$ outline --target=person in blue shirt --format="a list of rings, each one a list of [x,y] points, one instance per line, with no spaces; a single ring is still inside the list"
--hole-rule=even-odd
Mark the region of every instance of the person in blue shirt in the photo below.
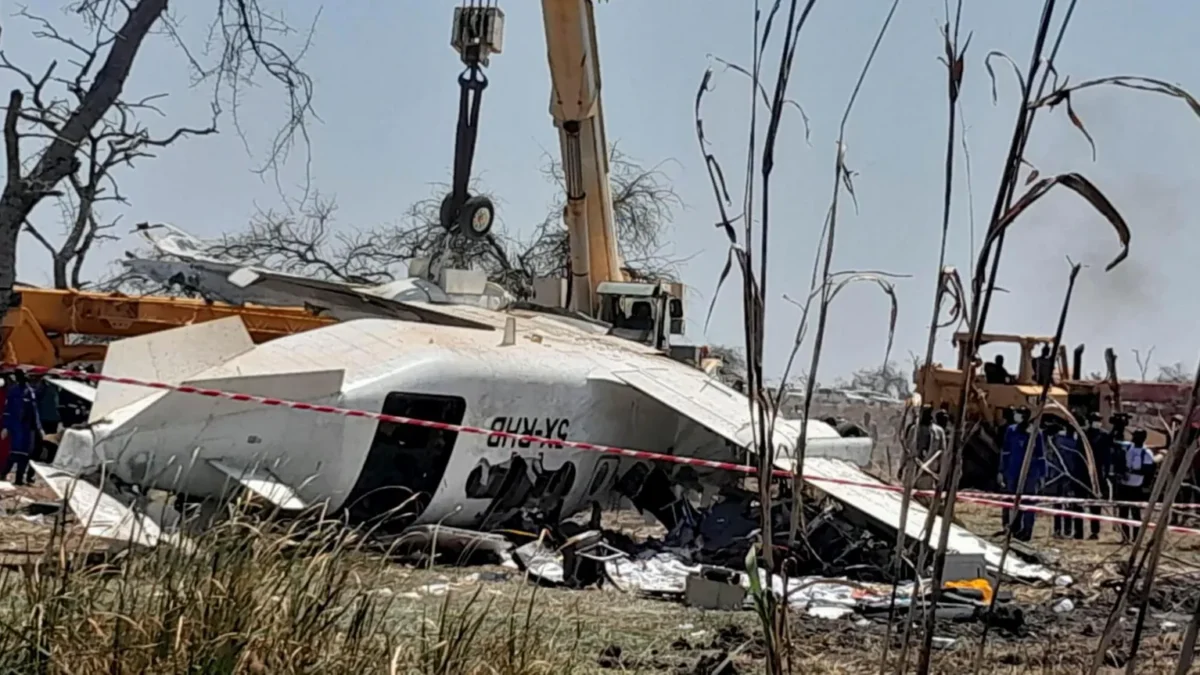
[[[34,452],[40,439],[40,423],[35,392],[28,382],[23,371],[18,370],[13,373],[13,382],[6,388],[6,401],[4,411],[3,428],[10,441],[10,453],[0,476],[0,480],[4,480],[15,467],[16,473],[13,483],[18,486],[26,484],[30,458]]]
[[[1140,507],[1128,505],[1146,500],[1148,484],[1146,479],[1154,471],[1155,457],[1145,445],[1148,433],[1141,428],[1132,430],[1131,441],[1121,441],[1118,445],[1121,449],[1124,462],[1123,470],[1117,481],[1117,500],[1127,503],[1118,507],[1118,518],[1134,521],[1141,521],[1142,511]],[[1120,523],[1119,528],[1123,543],[1130,543],[1137,537],[1140,527]]]
[[[1035,435],[1032,448],[1033,454],[1021,493],[1027,495],[1039,494],[1041,488],[1046,476],[1045,438],[1040,429],[1030,429],[1029,412],[1028,407],[1022,407],[1014,414],[1014,423],[1006,432],[1001,453],[1001,464],[998,478],[1003,489],[1010,494],[1017,494],[1018,484],[1027,446],[1031,437],[1031,433]],[[1020,511],[1010,516],[1008,525],[1011,529],[1015,538],[1021,541],[1029,541],[1032,537],[1036,514],[1030,511]]]
[[[1070,498],[1084,498],[1090,494],[1090,477],[1088,473],[1087,465],[1074,428],[1067,426],[1055,429],[1053,434],[1048,434],[1050,445],[1048,463],[1050,474],[1046,485],[1055,495]],[[1083,518],[1055,515],[1054,520],[1054,537],[1072,537],[1078,540],[1083,540],[1084,527]],[[1064,503],[1059,509],[1082,514],[1084,508],[1077,503]]]

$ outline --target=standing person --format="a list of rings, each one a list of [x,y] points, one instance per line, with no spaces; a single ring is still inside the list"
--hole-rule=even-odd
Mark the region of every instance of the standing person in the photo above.
[[[934,413],[934,423],[942,429],[946,437],[949,438],[950,434],[950,414],[946,404],[945,404]]]
[[[1051,349],[1050,345],[1043,345],[1039,356],[1032,359],[1033,365],[1035,384],[1043,386],[1050,384],[1053,379],[1054,361],[1051,355]]]
[[[1125,502],[1142,502],[1145,498],[1146,476],[1151,474],[1154,468],[1154,456],[1145,445],[1147,435],[1145,429],[1134,429],[1131,435],[1131,442],[1123,442],[1124,450],[1124,470],[1119,482],[1118,500]],[[1142,511],[1140,507],[1122,503],[1118,509],[1118,516],[1123,519],[1141,521]],[[1138,535],[1140,527],[1121,523],[1120,528],[1123,542],[1132,542]]]
[[[932,406],[928,405],[923,405],[920,410],[918,423],[909,428],[906,439],[906,445],[909,456],[902,471],[910,471],[917,472],[914,476],[914,480],[920,478],[919,468],[921,464],[935,453],[943,451],[945,447],[945,433],[942,428],[934,424],[934,416]]]
[[[1008,436],[1015,423],[1016,410],[1011,406],[1007,406],[1002,411],[1002,424],[999,436],[1000,460],[1000,467],[997,473],[996,486],[999,491],[1006,491],[1003,473],[1003,464],[1005,449],[1008,443]],[[1008,530],[1011,512],[1010,508],[1001,509],[1002,529],[996,536],[1001,536]]]
[[[1123,465],[1123,456],[1119,459],[1116,444],[1124,440],[1125,417],[1120,415],[1115,415],[1109,419],[1113,427],[1109,430],[1103,428],[1101,414],[1093,412],[1088,415],[1085,434],[1088,445],[1092,450],[1099,490],[1093,490],[1090,475],[1085,482],[1087,498],[1098,500],[1113,500],[1115,495],[1114,483],[1118,468]],[[1101,521],[1097,518],[1091,518],[1089,528],[1089,540],[1098,540],[1101,529]],[[1103,515],[1103,506],[1093,504],[1086,509],[1093,516]]]
[[[58,433],[61,421],[59,392],[57,386],[50,382],[44,377],[39,376],[32,383],[36,397],[40,427],[38,442],[34,455],[37,461],[48,464],[53,462],[57,451],[57,444],[46,438]],[[35,475],[33,469],[29,469],[27,473],[27,482],[32,483]]]
[[[30,458],[36,447],[40,429],[35,392],[29,384],[23,371],[18,370],[13,373],[13,383],[7,387],[4,414],[4,427],[7,432],[10,444],[9,456],[0,475],[0,480],[5,479],[15,467],[16,473],[13,483],[18,486],[26,484]]]
[[[6,467],[9,455],[10,443],[7,429],[4,423],[4,412],[6,405],[8,378],[4,375],[0,373],[0,468]],[[0,475],[0,480],[4,480],[7,473]]]
[[[1069,498],[1087,498],[1090,492],[1090,477],[1086,460],[1080,447],[1077,433],[1072,426],[1064,426],[1051,440],[1054,446],[1053,453],[1062,466],[1063,472],[1058,495]],[[1084,521],[1081,517],[1063,516],[1056,517],[1055,532],[1060,533],[1058,518],[1062,518],[1061,536],[1065,537],[1070,536],[1077,540],[1082,540],[1084,533]],[[1084,509],[1079,503],[1065,503],[1061,508],[1067,511],[1082,514]]]
[[[1016,495],[1020,486],[1022,495],[1034,495],[1039,493],[1046,476],[1045,438],[1040,429],[1031,429],[1029,418],[1030,412],[1027,407],[1021,407],[1014,415],[1015,422],[1007,434],[1001,456],[1000,479],[1004,488],[1009,494]],[[1012,514],[1008,521],[1014,537],[1021,541],[1029,541],[1032,537],[1036,515],[1030,511],[1021,511]],[[1025,459],[1026,449],[1030,447],[1031,435],[1033,440],[1031,449],[1033,453],[1023,487],[1020,483],[1021,470]]]
[[[1070,492],[1070,474],[1064,449],[1060,445],[1061,426],[1052,418],[1046,418],[1043,430],[1047,445],[1047,471],[1044,486],[1044,496],[1068,497]],[[1057,539],[1069,536],[1072,526],[1072,518],[1064,515],[1053,515],[1053,537]],[[1068,505],[1064,502],[1046,502],[1058,510],[1068,510]]]

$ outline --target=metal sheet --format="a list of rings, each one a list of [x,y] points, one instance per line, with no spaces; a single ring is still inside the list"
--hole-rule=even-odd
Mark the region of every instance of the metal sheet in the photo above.
[[[893,530],[899,529],[902,496],[895,491],[813,481],[810,484],[846,505],[866,515]],[[807,457],[803,471],[806,476],[828,478],[859,483],[886,485],[847,462],[835,459]],[[951,524],[947,550],[954,553],[983,555],[993,570],[998,568],[1002,551],[1000,547],[990,543],[960,526]],[[1051,582],[1056,575],[1052,570],[1020,560],[1010,553],[1005,563],[1005,574],[1023,580]],[[924,525],[928,511],[919,503],[911,501],[905,531],[910,537],[920,539],[924,537]],[[942,520],[940,517],[934,519],[932,543],[935,547]],[[793,470],[792,461],[784,459],[776,462],[778,467]]]
[[[260,468],[239,468],[218,460],[209,460],[209,464],[242,485],[247,489],[260,496],[282,509],[299,511],[307,508],[308,504],[297,495],[296,491],[282,482],[267,470]]]
[[[96,387],[78,381],[48,377],[45,380],[71,394],[89,402],[94,402],[97,391]]]
[[[136,513],[113,497],[104,493],[98,488],[70,473],[32,461],[30,465],[60,499],[66,499],[68,506],[85,528],[89,536],[153,547],[164,538],[158,524],[146,516]]]
[[[253,349],[254,345],[241,317],[234,316],[176,328],[146,335],[122,339],[110,344],[102,369],[104,375],[165,382],[175,384]],[[94,422],[129,404],[155,396],[161,396],[162,392],[142,387],[104,382],[98,386],[89,421]]]

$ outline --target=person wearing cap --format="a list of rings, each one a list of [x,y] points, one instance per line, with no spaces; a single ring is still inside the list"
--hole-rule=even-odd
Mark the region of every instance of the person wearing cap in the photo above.
[[[1142,509],[1127,502],[1137,503],[1145,500],[1146,477],[1153,472],[1155,461],[1153,454],[1145,445],[1147,434],[1145,430],[1139,428],[1132,431],[1130,442],[1123,442],[1124,456],[1123,472],[1119,478],[1117,499],[1123,503],[1118,507],[1118,517],[1129,520],[1140,521],[1142,516]],[[1123,523],[1119,525],[1123,542],[1129,542],[1137,537],[1140,527]]]
[[[1001,454],[1001,463],[998,479],[1003,489],[1010,494],[1016,494],[1031,495],[1039,494],[1046,476],[1045,439],[1041,429],[1030,429],[1030,410],[1026,407],[1022,407],[1014,413],[1014,423],[1006,433]],[[1015,539],[1028,542],[1032,537],[1036,517],[1034,512],[1026,510],[1006,516],[1006,527],[1010,527]],[[1028,448],[1033,452],[1023,486],[1019,480]]]

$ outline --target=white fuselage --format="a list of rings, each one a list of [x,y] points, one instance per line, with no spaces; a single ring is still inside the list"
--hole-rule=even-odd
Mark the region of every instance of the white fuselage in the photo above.
[[[88,430],[71,430],[65,434],[57,463],[65,468],[94,468],[99,461],[124,481],[201,496],[227,493],[231,480],[206,462],[262,466],[310,503],[327,502],[333,510],[361,503],[364,491],[392,487],[398,479],[413,481],[426,496],[416,521],[477,528],[496,500],[509,511],[537,500],[537,477],[571,466],[556,485],[561,512],[568,514],[611,496],[614,482],[634,461],[592,451],[566,449],[460,432],[447,447],[419,449],[421,427],[383,425],[373,420],[212,398],[185,393],[145,391],[146,395],[107,413]],[[579,333],[577,341],[550,340],[548,331],[529,328],[519,331],[514,345],[501,346],[503,332],[378,319],[366,319],[338,324],[259,345],[182,380],[202,387],[431,419],[394,404],[440,396],[462,412],[445,420],[453,424],[705,458],[735,460],[739,453],[722,438],[657,401],[609,376],[610,371],[644,359],[658,367],[688,368],[665,358],[628,351],[616,339]],[[519,456],[529,480],[501,486],[495,467],[503,467]],[[418,435],[379,445],[380,432],[402,436],[415,429]],[[414,458],[419,452],[443,457],[444,471],[437,460]],[[98,400],[110,389],[127,389],[124,385],[101,384]],[[372,455],[373,444],[384,449]]]

